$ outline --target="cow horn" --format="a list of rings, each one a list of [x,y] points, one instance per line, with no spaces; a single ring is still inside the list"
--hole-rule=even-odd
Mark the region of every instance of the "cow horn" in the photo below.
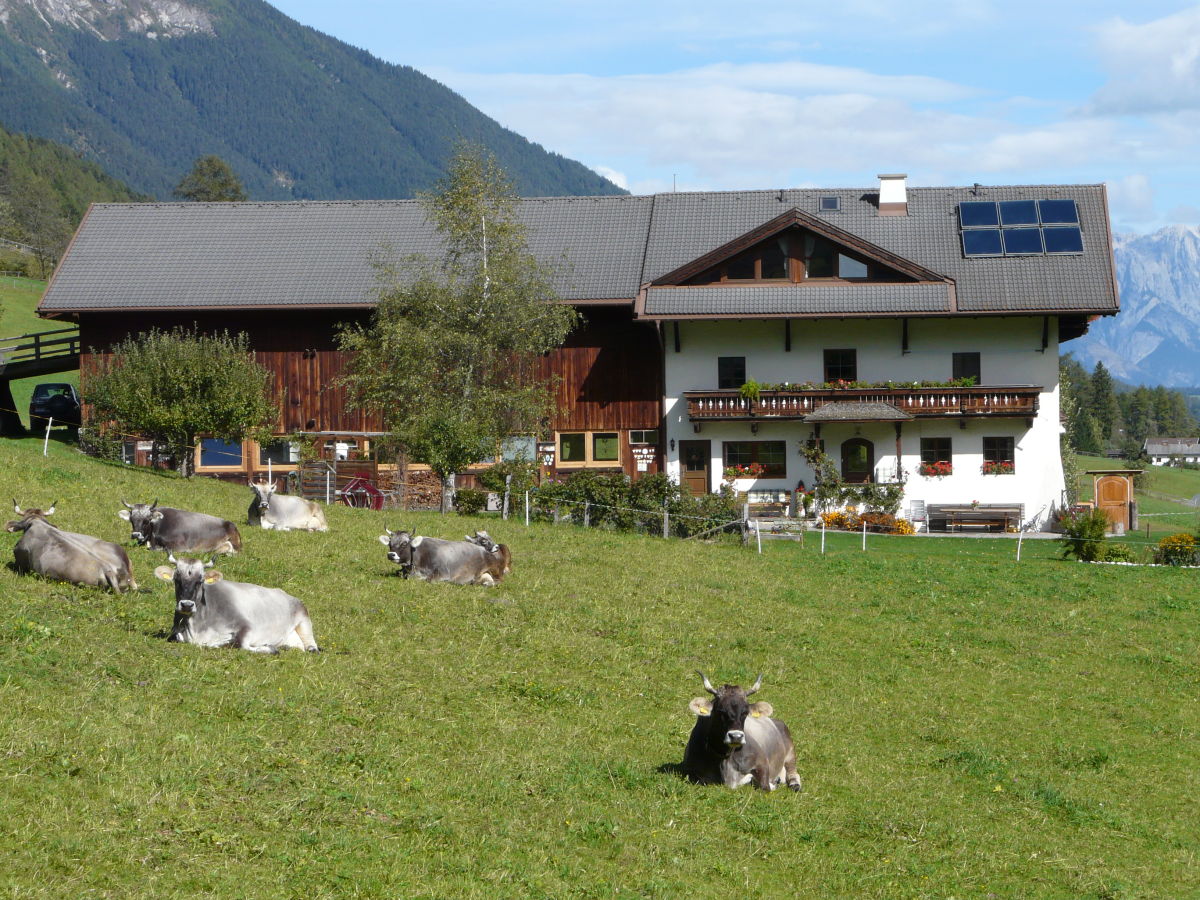
[[[763,676],[760,672],[754,684],[746,693],[747,697],[752,695],[758,691],[761,688]]]
[[[211,559],[204,563],[204,568],[209,569],[213,568],[216,562]]]
[[[695,672],[701,677],[704,688],[709,692],[716,697],[719,693],[711,684],[706,675],[700,671]]]
[[[390,536],[395,533],[394,532],[385,526],[385,532],[386,532],[388,536]]]
[[[122,504],[127,508],[132,510],[133,506],[127,502],[122,499]]]
[[[21,516],[22,512],[17,501],[13,497],[13,502],[15,513]]]
[[[150,508],[152,510],[153,510],[157,507],[158,499],[156,498]]]
[[[177,564],[177,560],[174,557],[172,552],[168,552],[168,561],[174,564]]]

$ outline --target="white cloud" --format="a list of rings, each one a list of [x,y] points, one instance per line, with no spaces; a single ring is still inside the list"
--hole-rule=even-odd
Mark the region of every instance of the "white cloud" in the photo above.
[[[1107,183],[1110,207],[1114,216],[1125,222],[1137,223],[1153,221],[1155,217],[1154,192],[1148,175],[1137,173]]]
[[[1094,97],[1088,109],[1091,113],[1142,115],[1155,112],[1200,108],[1200,5],[1144,24],[1133,24],[1121,18],[1110,19],[1096,28],[1097,49],[1112,78]]]
[[[614,184],[623,189],[629,190],[629,184],[627,176],[623,173],[602,165],[598,165],[593,168],[596,173],[612,182]]]

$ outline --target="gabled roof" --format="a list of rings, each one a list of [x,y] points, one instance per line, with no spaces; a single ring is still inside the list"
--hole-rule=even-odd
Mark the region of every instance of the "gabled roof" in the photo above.
[[[1200,455],[1200,438],[1172,438],[1162,437],[1160,438],[1147,438],[1144,443],[1144,449],[1147,454],[1152,456],[1159,455],[1184,455],[1193,456]]]
[[[1111,314],[1118,310],[1104,185],[1047,185],[967,188],[908,188],[908,216],[879,216],[874,189],[740,191],[604,197],[526,199],[517,204],[534,254],[555,270],[558,295],[574,303],[632,304],[648,283],[638,310],[648,317],[792,315]],[[39,308],[43,314],[150,309],[350,307],[373,305],[379,283],[372,259],[440,255],[439,241],[416,200],[219,204],[169,203],[97,204],[90,209],[58,267]],[[734,285],[671,288],[661,282],[782,223],[800,224],[894,267],[904,265],[918,282],[886,285]],[[961,200],[1074,198],[1079,211],[1085,251],[1080,255],[967,259],[962,254],[956,211]],[[838,197],[839,211],[820,212],[820,199]]]

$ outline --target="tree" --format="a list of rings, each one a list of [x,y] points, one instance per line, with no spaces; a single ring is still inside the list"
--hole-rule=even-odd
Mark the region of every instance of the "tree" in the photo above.
[[[156,454],[164,451],[173,456],[179,473],[191,476],[198,436],[205,435],[236,443],[248,437],[259,439],[267,437],[278,414],[270,395],[272,374],[255,362],[245,334],[202,334],[196,329],[177,328],[170,331],[154,330],[118,343],[96,372],[87,376],[84,395],[92,422],[109,423],[124,434],[141,436],[154,442]]]
[[[1106,442],[1112,440],[1120,417],[1120,411],[1117,401],[1112,378],[1102,362],[1097,362],[1090,379],[1091,399],[1092,406],[1090,411],[1098,423],[1102,439]]]
[[[528,252],[524,228],[515,217],[516,192],[494,158],[472,145],[460,145],[436,191],[419,197],[444,246],[441,260],[417,257],[380,267],[381,297],[368,327],[351,327],[340,333],[340,346],[353,354],[345,381],[354,404],[381,413],[395,447],[430,466],[443,483],[443,512],[452,502],[454,473],[491,455],[508,435],[538,431],[552,407],[549,382],[539,375],[538,357],[561,344],[578,317],[571,307],[555,302],[550,272]]]
[[[227,162],[217,155],[206,155],[196,160],[191,171],[181,180],[174,190],[174,195],[183,200],[198,202],[239,202],[247,200],[247,195],[242,184]]]

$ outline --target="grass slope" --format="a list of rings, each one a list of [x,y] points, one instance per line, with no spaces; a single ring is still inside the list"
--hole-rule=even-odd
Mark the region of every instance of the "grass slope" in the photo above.
[[[161,554],[131,553],[143,592],[120,596],[0,572],[0,765],[5,813],[0,819],[0,894],[24,897],[728,897],[1184,897],[1200,892],[1197,731],[1200,727],[1200,607],[1195,572],[1090,566],[1054,561],[1054,544],[1028,541],[1017,565],[1012,540],[874,539],[864,554],[856,536],[834,535],[824,558],[814,542],[766,544],[762,557],[734,543],[709,545],[487,520],[492,533],[514,547],[515,572],[497,589],[424,584],[395,578],[376,539],[385,523],[452,538],[483,523],[476,519],[329,509],[329,535],[247,531],[245,553],[219,563],[226,577],[284,587],[307,601],[324,654],[268,656],[167,644],[173,592],[150,575]],[[121,497],[199,508],[242,522],[251,492],[233,485],[180,479],[88,461],[58,443],[45,459],[36,440],[1,443],[0,495],[34,506],[58,499],[60,525],[120,540],[129,534],[115,515]],[[674,773],[691,723],[686,702],[700,691],[694,670],[743,683],[765,671],[763,694],[796,734],[804,794],[689,786]]]
[[[1141,543],[1156,543],[1162,536],[1182,532],[1195,532],[1200,524],[1200,509],[1182,502],[1200,494],[1200,471],[1151,466],[1146,469],[1134,491],[1140,517],[1138,533],[1129,537],[1128,542]],[[1124,468],[1125,462],[1101,457],[1076,456],[1080,471]],[[1091,500],[1094,493],[1093,476],[1084,474],[1079,478],[1080,499]]]
[[[57,330],[70,324],[39,318],[36,314],[36,307],[46,287],[46,282],[35,279],[16,277],[0,277],[0,336],[11,337],[32,333]],[[67,382],[79,386],[78,370],[33,378],[15,380],[10,384],[17,410],[27,428],[29,400],[35,385],[42,382]]]

